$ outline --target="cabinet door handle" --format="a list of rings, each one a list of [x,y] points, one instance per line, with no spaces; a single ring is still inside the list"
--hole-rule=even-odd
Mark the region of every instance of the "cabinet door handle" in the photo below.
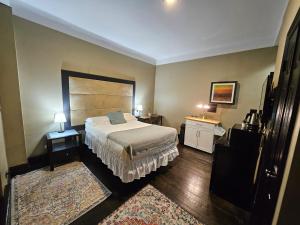
[[[198,146],[198,138],[199,130],[197,130],[196,135],[197,138],[195,139],[197,140],[196,145],[196,149]]]

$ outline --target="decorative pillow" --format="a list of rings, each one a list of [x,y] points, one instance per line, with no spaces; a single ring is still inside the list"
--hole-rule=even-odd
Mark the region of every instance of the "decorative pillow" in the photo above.
[[[137,118],[130,113],[124,113],[124,117],[127,122],[133,121],[137,121]]]
[[[95,117],[87,118],[86,120],[86,124],[94,126],[99,125],[110,125],[110,122],[108,117],[106,116],[98,116],[100,117]]]
[[[116,112],[111,112],[107,114],[107,116],[109,119],[111,124],[113,125],[126,123],[127,122],[124,117],[124,114],[120,111]]]

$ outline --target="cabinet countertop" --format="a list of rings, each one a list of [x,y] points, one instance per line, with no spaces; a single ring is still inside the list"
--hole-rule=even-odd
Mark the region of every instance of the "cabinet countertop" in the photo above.
[[[220,121],[216,120],[208,119],[204,119],[199,117],[187,116],[183,118],[187,119],[185,120],[190,120],[194,121],[207,123],[216,125],[220,124]]]

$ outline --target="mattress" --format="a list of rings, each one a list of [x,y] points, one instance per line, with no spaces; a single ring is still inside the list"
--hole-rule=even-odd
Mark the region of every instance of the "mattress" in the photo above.
[[[132,155],[121,141],[116,140],[109,138],[111,134],[119,133],[119,132],[123,133],[127,131],[132,131],[137,129],[142,130],[147,127],[154,126],[152,125],[133,120],[123,124],[114,125],[108,124],[100,124],[98,125],[86,123],[85,126],[86,132],[85,143],[102,161],[105,164],[113,171],[114,175],[119,176],[123,183],[127,183],[145,176],[151,172],[156,170],[161,166],[167,166],[169,162],[175,159],[179,154],[177,147],[177,134],[172,142],[167,142],[163,145],[159,143],[144,151],[139,151],[139,154]]]

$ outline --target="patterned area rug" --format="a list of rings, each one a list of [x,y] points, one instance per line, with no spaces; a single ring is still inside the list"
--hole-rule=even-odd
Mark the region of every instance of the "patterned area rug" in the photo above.
[[[32,225],[36,224],[47,225],[64,225],[70,223],[106,199],[111,193],[89,170],[82,162],[74,162],[58,167],[56,167],[54,171],[50,172],[48,167],[33,171],[23,175],[17,176],[12,180],[12,225]]]
[[[121,206],[109,216],[102,221],[99,225],[202,225],[194,217],[185,211],[152,186],[148,185]]]

